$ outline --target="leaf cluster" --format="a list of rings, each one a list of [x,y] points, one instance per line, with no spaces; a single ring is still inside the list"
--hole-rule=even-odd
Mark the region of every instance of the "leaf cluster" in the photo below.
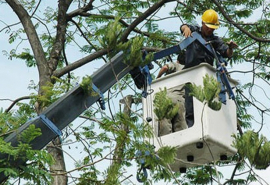
[[[220,110],[222,103],[217,100],[220,92],[220,85],[218,81],[212,76],[209,76],[207,73],[203,78],[203,88],[200,84],[198,87],[195,83],[191,84],[187,84],[187,85],[190,90],[190,95],[194,96],[196,98],[200,101],[203,102],[205,101],[208,105],[208,106],[214,110]]]
[[[211,184],[214,180],[215,182],[215,178],[217,178],[217,174],[218,174],[220,178],[222,177],[222,173],[220,172],[216,173],[216,169],[214,167],[210,166],[201,166],[197,167],[189,168],[184,176],[186,179],[181,181],[183,185],[194,184],[199,185],[199,184],[204,185]]]
[[[135,67],[139,66],[143,66],[151,62],[153,58],[153,53],[146,54],[145,58],[143,55],[142,47],[143,49],[144,38],[142,37],[137,36],[124,43],[120,43],[119,46],[119,50],[120,50],[124,51],[125,55],[124,63],[125,63],[130,66]]]
[[[119,23],[119,19],[118,17],[115,21],[111,21],[104,27],[106,27],[105,32],[103,36],[98,38],[100,44],[103,48],[107,48],[109,51],[116,47],[118,44],[121,37],[121,35],[123,32],[123,27]]]
[[[151,173],[154,181],[157,181],[162,180],[166,182],[167,181],[171,181],[172,175],[167,165],[171,164],[175,161],[176,153],[177,149],[174,147],[166,146],[162,147],[157,151],[155,153],[154,146],[145,144],[136,154],[136,160],[139,165],[142,165],[143,162],[143,167],[145,167],[150,170]],[[144,181],[144,184],[148,184],[150,182],[146,180],[148,179],[143,179],[144,176],[142,176],[142,180]]]
[[[170,119],[172,119],[177,113],[180,107],[180,105],[178,104],[174,104],[171,99],[167,96],[167,90],[165,86],[164,90],[160,89],[160,91],[155,94],[154,101],[153,100],[154,106],[154,112],[158,119],[159,120],[161,120],[165,118]]]
[[[18,136],[18,146],[14,147],[9,143],[6,143],[2,137],[0,139],[0,150],[1,156],[6,156],[5,158],[1,157],[0,163],[1,169],[0,167],[0,172],[1,172],[8,176],[16,178],[18,177],[35,182],[37,184],[45,184],[41,182],[49,183],[50,175],[46,169],[46,165],[51,165],[53,162],[53,158],[49,155],[48,155],[46,151],[32,150],[30,142],[37,137],[41,135],[40,129],[35,128],[35,125],[30,125],[27,129],[23,131],[21,135]],[[20,165],[15,161],[24,161],[25,164]]]
[[[2,136],[9,133],[11,131],[17,128],[21,125],[18,119],[17,118],[12,116],[12,113],[8,112],[4,112],[3,109],[0,109],[0,136]]]
[[[261,135],[261,136],[257,133],[253,131],[250,130],[245,132],[242,136],[234,136],[235,140],[232,145],[237,148],[239,153],[243,158],[247,158],[250,162],[252,166],[253,166],[257,169],[266,169],[270,164],[270,143],[265,136]]]
[[[107,26],[107,28],[103,36],[99,37],[99,41],[102,47],[107,49],[109,51],[109,58],[111,58],[120,51],[123,51],[125,57],[123,62],[133,67],[142,66],[143,66],[150,62],[153,58],[153,54],[147,54],[144,58],[143,56],[142,47],[143,49],[144,38],[140,36],[136,36],[132,38],[127,41],[123,42],[120,39],[123,32],[123,28],[119,22],[119,18],[114,21],[109,22]]]
[[[31,100],[31,104],[34,104],[35,102],[39,102],[42,107],[47,107],[57,100],[73,86],[73,84],[66,81],[68,79],[61,79],[54,77],[52,77],[53,84],[52,82],[48,82],[47,85],[40,87],[42,89],[42,93],[37,94],[39,95],[34,94],[30,95],[32,96]]]
[[[80,86],[83,90],[86,95],[91,96],[96,96],[98,95],[97,92],[94,91],[92,86],[93,82],[92,84],[92,80],[91,76],[85,75],[87,76],[83,77],[82,82],[81,81]]]

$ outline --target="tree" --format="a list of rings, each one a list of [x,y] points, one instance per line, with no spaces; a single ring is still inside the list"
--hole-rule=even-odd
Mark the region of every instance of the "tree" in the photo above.
[[[38,93],[17,99],[5,110],[1,111],[1,126],[10,123],[9,127],[5,126],[1,131],[2,138],[17,128],[29,118],[39,114],[73,86],[78,80],[72,71],[81,68],[87,64],[94,68],[96,64],[90,65],[95,62],[106,63],[116,53],[120,50],[125,50],[125,60],[137,65],[141,61],[137,54],[143,49],[150,53],[177,44],[182,38],[178,30],[164,30],[159,27],[162,22],[170,23],[176,21],[180,24],[184,22],[191,22],[196,16],[200,16],[205,9],[213,8],[218,12],[223,25],[228,28],[224,40],[235,40],[240,47],[230,61],[231,66],[251,64],[252,68],[248,71],[231,71],[232,75],[237,72],[251,74],[252,79],[237,88],[238,114],[238,121],[244,131],[244,135],[234,136],[238,139],[236,144],[241,150],[253,137],[257,142],[257,148],[252,148],[253,156],[248,155],[246,151],[240,151],[230,161],[235,167],[225,184],[234,184],[238,182],[246,184],[252,181],[260,181],[253,169],[258,166],[253,159],[261,153],[265,156],[267,140],[263,137],[260,141],[259,136],[265,127],[269,112],[267,105],[269,99],[267,95],[258,83],[263,84],[263,88],[269,88],[269,52],[268,48],[269,36],[269,4],[263,0],[222,1],[210,0],[195,1],[191,0],[180,1],[168,0],[130,1],[114,0],[85,1],[77,0],[61,0],[48,5],[41,1],[6,0],[1,2],[3,6],[11,8],[13,12],[12,16],[18,16],[18,22],[10,25],[4,17],[2,21],[5,25],[1,27],[1,32],[7,36],[14,49],[4,52],[9,59],[19,59],[25,61],[27,66],[37,68],[39,75],[38,84],[32,84],[32,89],[36,89]],[[83,160],[76,160],[76,168],[70,171],[80,172],[80,178],[70,178],[74,183],[81,184],[88,182],[95,184],[102,184],[112,182],[119,185],[130,179],[126,175],[126,171],[135,157],[136,150],[149,150],[143,141],[145,137],[151,135],[150,129],[139,119],[140,113],[133,111],[129,117],[120,112],[107,115],[92,107],[80,117],[87,119],[88,126],[84,124],[80,127],[70,126],[65,130],[65,134],[62,140],[57,138],[46,147],[49,157],[45,151],[32,151],[27,144],[31,138],[27,139],[28,134],[35,137],[40,133],[38,129],[34,128],[26,133],[24,145],[15,149],[3,143],[7,150],[2,151],[16,158],[22,150],[27,154],[28,160],[33,161],[24,172],[9,165],[3,171],[14,178],[19,177],[41,184],[50,180],[50,173],[52,178],[52,184],[67,184],[69,174],[66,170],[62,144],[71,146],[70,142],[73,141],[82,144],[84,152]],[[211,165],[204,168],[200,167],[189,171],[185,175],[177,173],[175,177],[163,164],[153,158],[147,162],[151,163],[154,180],[176,181],[184,183],[205,184],[218,179],[207,172],[215,170]],[[119,81],[108,93],[107,102],[110,107],[113,100],[129,89],[133,82],[129,75]],[[170,162],[173,157],[173,148],[165,148],[162,162]],[[42,166],[40,173],[45,175],[40,182],[34,173],[38,165]],[[250,19],[259,8],[261,17],[250,23]],[[106,161],[106,171],[97,167],[102,161]],[[236,174],[240,171],[248,174],[242,178],[237,178]],[[257,99],[258,90],[264,95],[264,100]],[[162,18],[158,17],[165,11],[168,13],[169,17]],[[81,58],[71,56],[74,51],[81,54]],[[249,109],[258,110],[258,115],[254,115]],[[156,62],[156,67],[161,65],[165,60]],[[141,98],[134,92],[134,99]],[[174,6],[169,10],[165,8],[169,5]],[[258,165],[264,169],[269,165]],[[250,134],[252,128],[256,134]],[[254,127],[258,122],[261,127]],[[50,171],[46,166],[50,164]],[[21,100],[28,99],[26,103]],[[24,43],[30,44],[25,47]],[[53,163],[50,156],[54,158]],[[7,160],[2,163],[6,165]],[[127,51],[131,48],[131,52]]]

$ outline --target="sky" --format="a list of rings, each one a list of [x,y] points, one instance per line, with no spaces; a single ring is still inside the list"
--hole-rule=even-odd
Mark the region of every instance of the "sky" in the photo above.
[[[8,51],[13,48],[7,41],[8,34],[2,31],[0,34],[0,44],[1,42],[0,51],[1,51],[0,58],[0,69],[2,69],[0,73],[0,108],[6,109],[10,105],[11,101],[19,97],[29,95],[28,87],[32,80],[36,83],[38,82],[38,74],[36,68],[28,68],[23,61],[18,60],[14,59],[9,61],[4,54],[3,49]],[[7,16],[8,11],[10,15],[14,15],[12,11],[1,5],[0,8],[0,17],[6,19],[6,22],[14,23],[18,20],[12,16]],[[80,76],[91,75],[98,67],[92,69],[92,65],[87,65],[80,69],[74,71],[74,74]],[[239,83],[243,84],[251,80],[251,76],[243,74],[232,73],[232,77],[239,80]],[[228,71],[241,70],[249,70],[253,67],[247,64],[243,64],[241,65],[236,65],[232,68],[228,67]],[[258,173],[266,182],[270,183],[270,169],[264,171],[258,171]],[[81,57],[81,54],[75,53],[74,54],[71,48],[69,55],[69,58],[72,62]],[[170,30],[179,31],[179,25],[182,23],[178,20],[173,23],[175,24],[170,24]],[[167,20],[162,24],[160,26],[165,29],[168,29],[168,22],[173,22],[172,20]],[[269,126],[266,125],[263,131],[264,134],[269,136],[270,131]],[[217,30],[218,35],[222,36],[226,30],[222,29]],[[165,6],[169,9],[174,8],[174,3],[170,3]],[[73,163],[67,163],[67,168],[70,169],[73,167]],[[258,93],[259,94],[263,92],[259,89],[257,89]],[[0,29],[4,26],[0,21]],[[270,89],[264,89],[266,92],[270,92]],[[261,81],[257,81],[258,85],[262,83]],[[265,121],[269,123],[270,119],[269,118]],[[164,12],[161,16],[166,16]],[[252,183],[252,185],[257,185],[257,183]],[[257,96],[258,99],[263,96]],[[45,5],[47,1],[44,1],[44,5]],[[68,159],[68,155],[64,156]],[[95,66],[99,65],[97,63]],[[265,87],[269,88],[269,86]],[[258,125],[258,129],[260,125]]]

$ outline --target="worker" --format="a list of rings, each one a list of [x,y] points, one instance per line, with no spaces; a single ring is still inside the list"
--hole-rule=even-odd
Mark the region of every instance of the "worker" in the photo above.
[[[167,90],[167,96],[171,99],[173,104],[177,104],[179,105],[179,109],[176,115],[171,119],[164,118],[161,120],[159,122],[158,136],[162,136],[170,133],[179,131],[187,128],[187,125],[185,119],[185,105],[184,94],[185,84],[178,86],[168,89]],[[185,53],[183,50],[178,56],[176,62],[171,62],[164,65],[160,70],[158,74],[157,78],[160,78],[163,74],[167,75],[181,70],[183,67],[184,62],[185,58]]]
[[[171,62],[164,65],[160,70],[157,76],[157,78],[160,78],[163,74],[167,75],[181,70],[182,69],[184,64],[185,64],[185,54],[183,50],[182,52],[178,54],[177,61],[175,62]]]
[[[202,16],[202,27],[186,24],[181,25],[180,29],[182,33],[186,38],[192,36],[192,32],[198,32],[207,43],[211,43],[213,47],[222,57],[226,58],[230,58],[233,54],[233,50],[239,46],[235,42],[231,41],[226,43],[224,43],[220,37],[214,35],[214,31],[219,27],[219,23],[218,16],[217,12],[212,9],[209,9],[204,12]],[[213,56],[209,55],[197,42],[194,42],[186,48],[185,67],[182,69],[186,69],[200,64],[201,63],[207,63],[213,66],[213,62],[214,60]],[[192,96],[188,96],[190,92],[188,88],[185,88],[185,97],[186,119],[188,127],[192,127],[194,123],[194,118],[193,101]]]

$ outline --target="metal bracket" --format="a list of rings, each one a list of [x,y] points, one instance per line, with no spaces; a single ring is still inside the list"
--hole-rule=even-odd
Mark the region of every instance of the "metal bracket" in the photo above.
[[[213,54],[216,60],[216,66],[218,74],[220,78],[221,85],[223,86],[221,90],[225,90],[225,86],[226,88],[226,90],[230,99],[235,100],[235,96],[233,91],[230,85],[229,81],[227,77],[227,70],[225,66],[222,66],[227,64],[227,63],[222,56],[216,53],[213,46],[211,42],[209,42],[209,44],[213,52]]]
[[[107,109],[105,107],[105,102],[103,93],[100,91],[96,85],[92,83],[92,87],[95,92],[99,94],[100,97],[99,100],[98,100],[102,110],[103,110]]]
[[[154,54],[154,61],[156,60],[164,57],[175,53],[179,53],[181,50],[185,49],[191,44],[196,41],[197,42],[205,49],[207,53],[213,56],[213,52],[211,48],[207,44],[203,38],[201,37],[199,33],[195,32],[193,32],[192,35],[192,37],[188,37],[182,41],[182,42],[177,45],[171,47],[160,51],[155,53]]]
[[[226,89],[224,84],[223,83],[219,72],[217,70],[216,78],[217,76],[217,80],[221,85],[221,90],[219,94],[219,100],[224,104],[226,104]]]
[[[145,83],[146,83],[144,87],[144,89],[142,93],[142,95],[145,99],[146,98],[148,94],[147,89],[147,85],[150,85],[152,82],[152,77],[151,77],[148,65],[146,65],[141,69],[142,75],[143,73],[146,79],[144,80],[146,80]]]
[[[44,124],[53,132],[56,134],[54,135],[61,136],[62,134],[62,133],[60,129],[58,129],[58,127],[49,119],[43,114],[42,114],[40,115],[39,116],[39,117]]]

